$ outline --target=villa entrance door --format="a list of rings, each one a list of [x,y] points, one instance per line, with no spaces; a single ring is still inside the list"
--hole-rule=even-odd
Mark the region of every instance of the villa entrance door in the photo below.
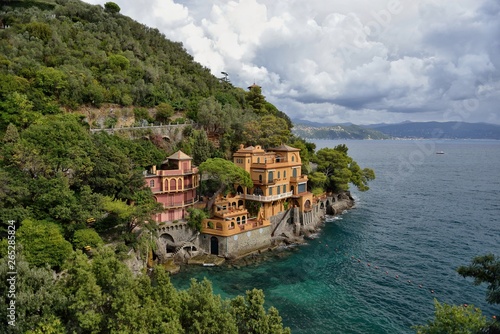
[[[218,239],[215,237],[211,237],[211,242],[210,253],[214,255],[219,255],[219,246]]]

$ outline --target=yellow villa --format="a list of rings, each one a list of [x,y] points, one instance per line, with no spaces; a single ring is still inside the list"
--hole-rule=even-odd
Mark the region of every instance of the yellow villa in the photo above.
[[[212,208],[211,218],[203,221],[201,243],[205,249],[210,249],[211,254],[219,255],[238,254],[270,246],[273,235],[279,223],[273,224],[272,218],[292,208],[296,208],[300,212],[307,212],[312,210],[313,196],[307,189],[307,176],[301,174],[302,164],[298,149],[285,145],[265,151],[260,145],[245,147],[241,145],[238,151],[233,154],[233,162],[238,166],[246,170],[251,176],[254,185],[251,189],[235,184],[233,194],[218,199]],[[251,202],[258,210],[252,218],[247,209]]]

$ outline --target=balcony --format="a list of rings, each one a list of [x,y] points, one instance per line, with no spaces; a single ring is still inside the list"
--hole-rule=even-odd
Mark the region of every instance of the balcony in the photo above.
[[[270,180],[269,179],[265,180],[252,180],[253,184],[256,185],[274,185],[278,179],[274,179]]]
[[[296,183],[307,182],[308,179],[306,175],[300,175],[302,176],[294,177],[290,177],[290,183]]]
[[[201,232],[203,233],[220,236],[232,236],[240,233],[258,229],[263,227],[270,226],[270,221],[263,219],[253,219],[244,224],[235,224],[234,221],[223,221],[215,219],[207,219],[203,221],[202,226]]]
[[[185,175],[194,174],[198,173],[198,169],[196,166],[195,168],[180,170],[182,169],[167,170],[161,169],[163,170],[157,170],[156,173],[157,176],[178,176]]]
[[[164,207],[165,209],[169,209],[183,207],[197,203],[200,200],[197,198],[193,198],[195,199],[191,199],[183,201],[179,201],[164,203]]]
[[[244,197],[247,200],[253,200],[263,202],[269,202],[285,198],[291,197],[293,193],[291,192],[292,191],[284,193],[275,195],[266,196],[245,194]]]

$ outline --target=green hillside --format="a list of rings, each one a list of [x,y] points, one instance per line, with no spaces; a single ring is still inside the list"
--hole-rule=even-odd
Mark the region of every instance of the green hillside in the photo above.
[[[390,136],[374,129],[369,129],[355,125],[342,125],[320,126],[316,126],[300,124],[295,124],[292,132],[299,137],[306,139],[387,139],[391,138]]]

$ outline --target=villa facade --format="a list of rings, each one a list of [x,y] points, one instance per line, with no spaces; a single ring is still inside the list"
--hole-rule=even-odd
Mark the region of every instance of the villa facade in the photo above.
[[[198,190],[200,179],[197,167],[192,165],[192,158],[181,151],[180,150],[168,157],[161,165],[160,170],[153,166],[145,175],[145,180],[146,184],[152,191],[157,202],[163,205],[164,211],[154,216],[154,220],[159,223],[164,222],[171,222],[177,220],[181,220],[187,217],[187,209],[193,207],[198,200]]]
[[[211,211],[211,218],[203,221],[200,242],[200,246],[215,255],[237,255],[270,246],[275,228],[271,222],[271,218],[293,208],[300,212],[305,212],[312,210],[313,196],[307,189],[307,176],[301,174],[302,164],[298,149],[285,145],[265,151],[259,146],[254,146],[245,147],[241,145],[238,151],[233,154],[233,162],[248,172],[253,182],[253,187],[249,188],[236,184],[233,193],[227,196],[217,199]],[[249,208],[254,208],[253,215],[249,213]]]

